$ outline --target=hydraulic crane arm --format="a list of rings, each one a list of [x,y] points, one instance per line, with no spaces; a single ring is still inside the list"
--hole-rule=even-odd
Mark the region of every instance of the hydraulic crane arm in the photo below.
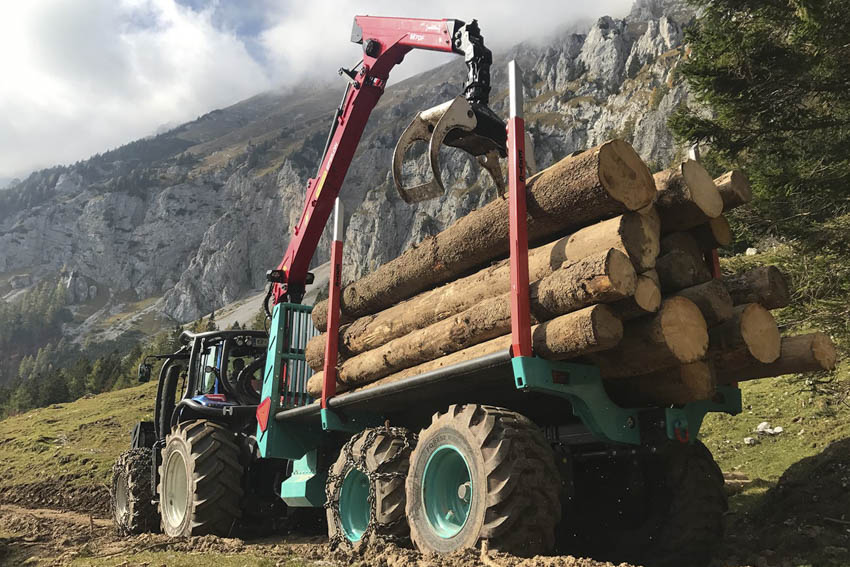
[[[435,20],[355,16],[351,40],[363,46],[363,61],[358,69],[340,70],[349,80],[342,102],[336,113],[317,175],[308,181],[304,209],[295,227],[286,252],[277,269],[268,272],[267,277],[272,284],[275,305],[284,301],[300,303],[308,280],[308,267],[330,215],[370,114],[383,93],[390,70],[413,48],[463,54],[469,71],[463,94],[477,114],[501,122],[487,106],[489,100],[491,52],[485,47],[476,20],[468,24],[454,19]],[[500,134],[504,136],[504,123]],[[487,124],[493,130],[492,121]]]

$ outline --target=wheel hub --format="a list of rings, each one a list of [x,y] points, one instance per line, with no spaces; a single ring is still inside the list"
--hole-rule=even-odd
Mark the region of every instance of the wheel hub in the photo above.
[[[453,537],[462,530],[468,519],[473,497],[471,475],[468,464],[459,450],[451,445],[443,445],[430,455],[425,467],[422,484],[422,499],[426,517],[431,528],[439,537],[446,539]]]
[[[366,475],[353,467],[346,475],[341,488],[338,506],[341,526],[346,538],[352,542],[360,541],[369,524],[371,513],[369,502],[369,481]]]
[[[169,524],[176,527],[182,523],[185,517],[188,501],[188,478],[185,460],[179,452],[173,452],[169,456],[165,469],[165,494],[161,496],[164,498],[164,515]]]
[[[115,498],[116,511],[117,511],[119,518],[123,519],[127,516],[129,507],[129,487],[127,478],[125,474],[118,475]]]

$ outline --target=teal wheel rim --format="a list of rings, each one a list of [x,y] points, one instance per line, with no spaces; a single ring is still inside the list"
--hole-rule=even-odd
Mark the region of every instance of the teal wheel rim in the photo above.
[[[341,527],[347,539],[352,542],[359,541],[366,529],[370,520],[369,491],[369,481],[366,475],[353,467],[346,475],[342,484],[339,501],[339,512]]]
[[[462,453],[453,445],[443,445],[431,454],[425,466],[422,483],[422,500],[427,520],[434,532],[440,537],[446,539],[453,537],[462,530],[468,519],[472,501],[472,485],[470,469]]]

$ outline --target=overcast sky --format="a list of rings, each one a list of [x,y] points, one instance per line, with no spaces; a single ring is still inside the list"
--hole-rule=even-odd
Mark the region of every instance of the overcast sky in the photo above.
[[[334,78],[336,68],[357,62],[361,48],[349,42],[352,19],[355,14],[438,18],[479,19],[488,46],[497,49],[550,33],[572,21],[605,15],[624,16],[633,0],[531,0],[517,1],[397,0],[0,0],[0,187],[4,178],[23,177],[34,169],[73,162],[155,132],[165,125],[175,125],[272,88],[311,78]],[[392,77],[396,79],[446,61],[443,57],[424,53],[408,58]]]

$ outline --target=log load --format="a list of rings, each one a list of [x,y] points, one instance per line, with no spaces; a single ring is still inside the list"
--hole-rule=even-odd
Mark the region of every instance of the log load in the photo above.
[[[835,368],[837,357],[835,346],[828,336],[820,332],[782,338],[781,343],[780,355],[775,361],[767,363],[751,360],[742,362],[738,361],[721,360],[716,363],[717,378],[718,383],[725,384],[761,378],[800,373],[831,370]]]
[[[732,170],[713,180],[723,201],[723,211],[728,211],[734,208],[749,202],[752,200],[752,191],[748,180],[745,174],[738,170]]]
[[[723,282],[717,279],[712,279],[707,282],[678,291],[675,295],[685,297],[693,302],[700,310],[708,326],[712,327],[729,319],[733,316],[733,302]]]
[[[610,308],[604,305],[595,305],[556,318],[544,323],[532,326],[532,342],[535,353],[548,358],[558,360],[574,358],[588,353],[609,349],[620,341],[623,331],[622,324]],[[430,361],[396,372],[373,384],[384,384],[489,354],[509,349],[511,345],[511,337],[509,333],[500,337]],[[323,373],[318,371],[308,380],[308,393],[315,397],[321,393]],[[344,391],[362,383],[358,382],[338,384],[339,391]]]
[[[458,314],[390,341],[379,347],[348,358],[339,365],[338,374],[341,382],[368,382],[510,332],[511,328],[510,309],[510,295],[506,293],[499,296],[487,299]],[[619,300],[634,293],[636,278],[631,262],[622,252],[613,249],[563,266],[531,287],[531,299],[532,311],[537,320],[548,320],[593,304]],[[320,370],[324,359],[309,357],[308,362],[314,370]]]
[[[647,167],[630,145],[620,140],[614,140],[564,159],[529,179],[527,183],[528,233],[531,242],[579,228],[600,220],[643,208],[652,202],[655,192],[652,178]],[[497,198],[481,208],[459,219],[439,234],[428,238],[368,275],[344,287],[341,294],[341,310],[344,321],[378,312],[413,296],[418,293],[454,279],[497,258],[506,256],[508,251],[508,199]],[[323,332],[327,325],[327,301],[322,301],[313,308],[313,322]]]
[[[375,314],[358,318],[340,331],[340,353],[346,357],[376,348],[392,340],[466,310],[486,299],[508,292],[510,288],[510,264],[505,260],[468,276],[423,293]],[[658,227],[651,215],[632,212],[583,228],[572,235],[529,250],[529,281],[534,283],[549,275],[565,262],[574,262],[590,256],[602,254],[613,248],[626,254],[634,266],[654,266],[659,248]],[[307,359],[312,362],[311,366],[324,357],[326,335],[322,334],[310,340],[307,346]],[[650,311],[655,311],[646,283],[635,294]]]
[[[596,365],[614,402],[627,407],[680,405],[714,397],[717,384],[794,372],[829,369],[835,366],[835,348],[826,336],[818,333],[782,339],[770,309],[783,307],[791,300],[787,281],[775,267],[761,267],[724,279],[712,279],[708,251],[732,243],[731,229],[721,213],[750,200],[751,192],[741,172],[731,172],[713,181],[698,163],[689,161],[652,177],[628,144],[614,141],[570,156],[528,181],[529,239],[537,244],[528,253],[533,354],[552,360],[571,360]],[[508,202],[498,198],[344,289],[337,392],[367,389],[511,348],[510,290],[511,278],[508,251]],[[309,340],[305,356],[312,369],[322,370],[326,334]],[[314,310],[314,321],[321,330],[326,323],[327,303],[320,303]],[[321,370],[309,379],[308,393],[319,396],[323,380]]]
[[[728,246],[732,243],[733,239],[731,228],[728,221],[724,216],[720,216],[709,220],[709,221],[690,230],[689,233],[695,240],[700,249],[705,251],[717,248],[722,248]]]
[[[624,325],[623,338],[617,346],[604,353],[590,356],[589,360],[598,365],[603,378],[612,379],[637,376],[665,368],[692,362],[702,359],[706,353],[709,345],[709,337],[706,323],[698,307],[691,301],[683,297],[672,297],[664,300],[658,312],[652,316],[631,321]]]
[[[736,305],[748,303],[757,303],[768,309],[775,309],[787,306],[790,301],[790,293],[788,283],[786,279],[779,269],[774,266],[760,266],[737,275],[728,277],[724,281],[731,297]]]
[[[658,273],[654,270],[649,270],[641,274],[638,274],[634,294],[610,305],[623,322],[657,312],[661,304],[662,297]]]
[[[716,383],[715,375],[710,364],[702,361],[660,370],[646,375],[626,379],[605,381],[605,387],[610,397],[622,407],[634,407],[664,405],[680,405],[692,402],[711,399],[715,395]]]
[[[720,216],[723,211],[723,201],[717,188],[706,170],[697,161],[687,160],[676,167],[656,173],[654,177],[657,193],[655,205],[661,220],[661,229],[663,233],[687,230]]]

